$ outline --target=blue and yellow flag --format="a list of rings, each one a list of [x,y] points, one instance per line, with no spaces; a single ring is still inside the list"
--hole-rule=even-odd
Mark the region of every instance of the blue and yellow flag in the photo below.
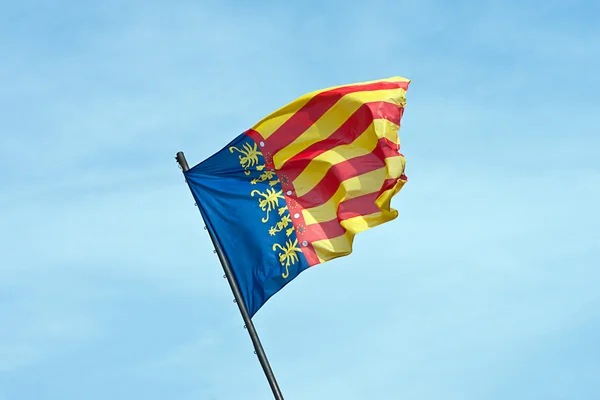
[[[401,153],[398,132],[405,105],[405,96],[410,80],[396,77],[388,79],[341,86],[317,91],[303,96],[273,113],[239,136],[223,149],[184,174],[209,230],[220,246],[231,267],[250,316],[254,315],[270,297],[307,268],[351,253],[354,234],[397,218],[398,212],[389,206],[392,198],[408,180],[404,174],[405,160]]]

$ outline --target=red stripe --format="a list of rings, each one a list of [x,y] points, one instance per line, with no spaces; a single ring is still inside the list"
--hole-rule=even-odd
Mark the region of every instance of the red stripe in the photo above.
[[[388,90],[400,88],[407,90],[408,86],[408,82],[378,82],[376,83],[344,86],[319,93],[312,98],[299,110],[293,115],[266,140],[265,146],[270,152],[274,154],[291,143],[301,135],[345,95],[363,91]]]
[[[305,236],[306,240],[312,243],[316,241],[334,238],[344,235],[347,231],[340,225],[340,221],[338,219],[334,219],[323,223],[314,224],[307,226],[307,232]]]
[[[296,234],[297,239],[301,250],[305,257],[309,266],[312,266],[320,263],[320,261],[311,242],[306,239],[307,234],[306,225],[303,214],[303,208],[296,200],[289,196],[285,195],[288,211],[292,219]]]
[[[304,236],[305,240],[312,242],[320,240],[336,238],[345,234],[346,230],[341,226],[341,222],[354,217],[364,216],[382,211],[375,203],[378,197],[385,191],[393,187],[397,183],[398,179],[387,179],[379,192],[370,193],[359,197],[342,202],[339,206],[337,212],[337,217],[329,221],[320,223],[313,224],[306,226],[306,232]]]
[[[355,140],[370,126],[374,119],[386,119],[399,125],[401,114],[401,109],[395,104],[387,102],[374,102],[362,104],[331,136],[313,144],[287,161],[281,168],[286,174],[290,180],[296,179],[315,157],[338,146],[351,144]]]
[[[270,170],[274,170],[273,158],[273,154],[264,148],[264,141],[260,133],[252,129],[250,129],[243,133],[252,139],[256,143],[260,150],[263,156],[266,168]]]
[[[311,267],[320,263],[321,262],[316,254],[315,250],[312,244],[310,243],[305,247],[301,247],[301,249],[306,259],[309,266],[310,267]]]
[[[402,114],[403,108],[399,107],[397,104],[388,102],[372,102],[366,104],[370,109],[374,116],[374,119],[385,119],[396,124],[396,125],[400,125]]]
[[[384,167],[386,158],[390,157],[399,156],[397,145],[384,138],[379,139],[377,147],[370,153],[341,162],[330,167],[321,181],[307,193],[298,198],[298,202],[305,208],[311,208],[325,203],[331,199],[343,181]]]
[[[337,213],[338,219],[340,221],[346,220],[354,217],[368,215],[381,211],[375,203],[377,199],[383,192],[392,188],[397,183],[398,179],[386,179],[383,184],[379,192],[371,193],[344,201],[339,205]]]

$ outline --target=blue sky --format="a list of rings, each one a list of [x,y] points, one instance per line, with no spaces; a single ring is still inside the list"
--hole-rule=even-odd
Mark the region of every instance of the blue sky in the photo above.
[[[600,389],[600,271],[599,267],[600,141],[600,51],[599,2],[590,1],[423,1],[320,2],[65,1],[22,1],[0,3],[0,400],[83,399],[268,399],[270,392],[189,191],[172,157],[181,149],[195,165],[276,108],[309,91],[335,85],[399,75],[412,79],[401,134],[409,181],[392,205],[401,212],[397,220],[357,236],[354,254],[306,271],[268,302],[254,319],[286,399],[491,399],[596,399]]]

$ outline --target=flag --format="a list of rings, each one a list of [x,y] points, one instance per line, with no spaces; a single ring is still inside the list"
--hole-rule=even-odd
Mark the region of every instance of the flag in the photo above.
[[[394,219],[399,213],[390,206],[391,199],[405,185],[405,157],[401,154],[398,133],[405,105],[405,95],[411,80],[396,77],[329,88],[304,95],[266,117],[209,158],[184,173],[208,229],[218,243],[230,265],[250,316],[254,315],[266,301],[305,269],[351,253],[354,237],[357,233]]]

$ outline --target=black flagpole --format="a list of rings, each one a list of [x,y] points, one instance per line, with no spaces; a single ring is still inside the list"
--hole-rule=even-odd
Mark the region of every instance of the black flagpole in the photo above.
[[[238,306],[244,322],[249,334],[258,358],[276,400],[283,400],[283,396],[277,382],[261,343],[251,318],[248,313],[239,288],[228,261],[224,255],[222,250],[218,242],[209,230],[207,230],[220,261],[234,296],[236,302]],[[177,161],[184,172],[190,169],[183,152],[178,152],[176,156]]]

